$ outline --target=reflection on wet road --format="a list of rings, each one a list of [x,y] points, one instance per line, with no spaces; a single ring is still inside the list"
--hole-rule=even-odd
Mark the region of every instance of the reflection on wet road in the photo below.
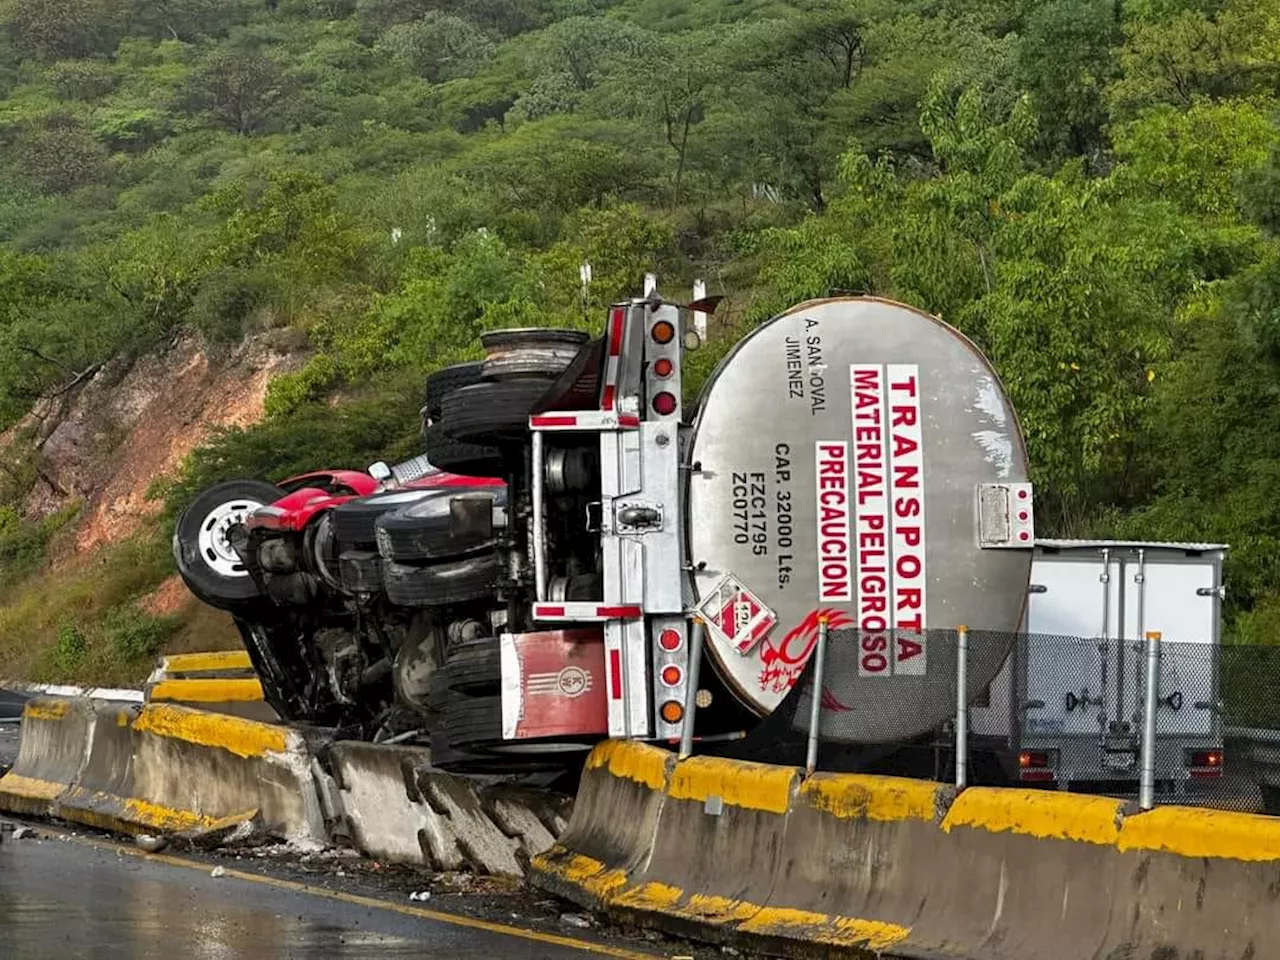
[[[587,955],[569,944],[514,936],[497,930],[470,928],[419,916],[406,916],[374,905],[335,900],[228,876],[213,878],[208,867],[197,870],[58,839],[12,840],[0,844],[0,957],[9,960],[91,957],[95,960],[289,958],[293,960],[366,960],[403,957],[493,958],[498,957],[578,958]]]

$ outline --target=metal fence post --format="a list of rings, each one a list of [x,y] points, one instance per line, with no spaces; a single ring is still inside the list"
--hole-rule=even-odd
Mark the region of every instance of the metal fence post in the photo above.
[[[694,723],[697,706],[697,693],[700,680],[700,671],[705,635],[705,624],[701,617],[692,617],[689,659],[687,674],[687,685],[685,695],[684,712],[679,751],[679,759],[685,759],[691,755],[694,731]]]
[[[811,700],[811,707],[806,760],[806,776],[811,776],[816,769],[820,734],[821,709],[825,667],[825,660],[829,630],[829,618],[825,615],[820,615],[818,622],[817,644],[813,655],[815,659]]]
[[[958,789],[964,789],[967,784],[968,746],[967,736],[968,732],[968,635],[967,626],[957,626],[957,664],[956,679],[957,691],[955,763],[955,784]]]
[[[1146,655],[1145,688],[1139,788],[1139,807],[1144,810],[1151,810],[1154,804],[1155,762],[1156,755],[1157,719],[1162,634],[1158,632],[1147,632],[1145,636],[1146,644]]]

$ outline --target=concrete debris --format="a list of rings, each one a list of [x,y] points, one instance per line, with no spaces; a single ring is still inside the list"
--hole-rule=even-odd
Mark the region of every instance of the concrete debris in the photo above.
[[[137,847],[147,853],[157,853],[163,850],[168,846],[169,842],[167,838],[153,835],[139,834],[134,839]]]
[[[588,929],[592,925],[590,919],[580,914],[575,914],[565,913],[560,916],[560,922],[562,925],[577,929]]]
[[[226,872],[225,868],[221,866],[217,866],[212,870],[210,874],[212,878],[220,878],[225,876]]]
[[[431,899],[431,891],[427,890],[421,891],[411,892],[409,896],[409,901],[420,902],[425,902]]]
[[[12,833],[13,840],[34,839],[38,838],[38,832],[33,828],[23,826],[15,827]]]
[[[227,846],[235,846],[246,842],[255,836],[256,831],[255,824],[251,821],[246,821],[239,824],[230,831],[223,839],[223,844]]]
[[[428,749],[340,741],[331,746],[326,757],[338,789],[334,802],[355,846],[366,856],[390,862],[417,864],[443,872],[466,870],[497,876],[522,877],[527,859],[549,848],[564,825],[563,803],[530,789],[451,776],[431,768]]]

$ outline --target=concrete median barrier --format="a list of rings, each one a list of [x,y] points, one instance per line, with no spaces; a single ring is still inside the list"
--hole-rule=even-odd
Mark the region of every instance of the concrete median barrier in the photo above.
[[[306,743],[299,733],[276,726],[164,704],[133,707],[81,699],[31,701],[24,714],[18,761],[0,781],[0,810],[53,817],[126,833],[155,831],[192,836],[214,833],[254,819],[264,832],[296,842],[321,843],[326,836]]]
[[[86,699],[68,700],[53,698],[37,698],[27,701],[23,709],[18,755],[12,767],[0,780],[0,809],[12,813],[36,816],[49,816],[54,803],[70,784],[76,782],[87,758],[92,726],[95,720],[92,702]]]
[[[1280,938],[1280,913],[1273,909],[1280,883],[1280,820],[1182,807],[1138,813],[1115,800],[1042,791],[978,788],[961,792],[929,782],[860,775],[818,775],[804,780],[799,770],[702,757],[676,763],[669,753],[637,744],[606,744],[591,755],[571,824],[558,845],[533,860],[533,884],[605,913],[706,940],[786,956],[886,956],[948,960],[1239,960],[1263,957]]]
[[[564,823],[554,799],[499,784],[485,785],[430,769],[428,751],[422,748],[385,746],[355,742],[339,742],[328,750],[329,766],[339,788],[341,809],[350,835],[356,847],[368,856],[449,871],[465,869],[488,874],[522,876],[529,857],[550,847]]]

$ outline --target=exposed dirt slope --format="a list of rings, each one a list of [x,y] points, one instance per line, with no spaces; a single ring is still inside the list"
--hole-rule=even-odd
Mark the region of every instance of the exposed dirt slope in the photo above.
[[[215,358],[198,337],[186,336],[176,339],[165,351],[130,362],[116,361],[105,365],[76,389],[39,407],[20,427],[34,428],[39,477],[25,505],[28,517],[44,517],[75,499],[84,504],[74,544],[77,553],[118,541],[134,532],[144,518],[153,515],[161,506],[145,497],[152,482],[172,472],[186,455],[217,427],[246,425],[261,418],[269,377],[293,367],[296,360],[271,348],[267,337],[253,337],[225,356]]]

